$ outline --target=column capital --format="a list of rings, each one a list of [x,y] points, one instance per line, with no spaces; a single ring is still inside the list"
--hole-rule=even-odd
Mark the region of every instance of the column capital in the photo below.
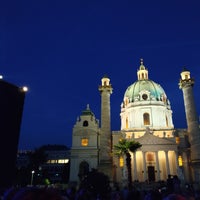
[[[179,88],[181,89],[193,86],[194,84],[194,79],[192,78],[190,79],[184,80],[180,79],[179,84]]]

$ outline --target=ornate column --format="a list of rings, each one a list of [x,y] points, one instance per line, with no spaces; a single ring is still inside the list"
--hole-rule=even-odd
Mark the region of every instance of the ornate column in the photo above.
[[[188,129],[188,134],[190,145],[190,159],[192,170],[193,181],[198,182],[199,182],[200,176],[200,132],[199,128],[198,117],[195,104],[193,90],[194,83],[194,79],[190,77],[190,71],[189,71],[185,69],[181,72],[181,78],[179,82],[179,88],[182,89],[184,102],[185,111]]]
[[[112,146],[111,141],[111,115],[110,109],[111,111],[110,104],[110,95],[112,94],[112,90],[113,90],[112,86],[110,83],[110,79],[106,76],[104,76],[101,80],[102,84],[99,86],[99,90],[101,95],[101,122],[100,141],[100,149],[99,158],[100,162],[98,168],[99,170],[107,175],[112,179],[112,162],[111,151]]]

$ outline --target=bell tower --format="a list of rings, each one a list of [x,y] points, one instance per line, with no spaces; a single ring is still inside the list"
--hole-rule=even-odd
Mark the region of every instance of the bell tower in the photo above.
[[[110,79],[106,76],[104,76],[101,80],[101,86],[100,84],[99,89],[101,96],[101,122],[100,141],[100,157],[99,170],[103,172],[110,177],[111,173],[112,165],[111,148],[112,150],[111,143],[111,128],[110,101],[110,95],[112,94],[112,90],[113,90],[112,86],[110,83]]]
[[[193,91],[194,79],[190,77],[190,71],[189,71],[185,69],[181,72],[181,78],[179,82],[179,88],[182,89],[186,116],[188,131],[188,136],[190,144],[190,152],[191,166],[193,171],[192,175],[193,177],[193,181],[199,181],[200,177],[200,132],[198,123],[198,119],[195,106],[194,96]]]

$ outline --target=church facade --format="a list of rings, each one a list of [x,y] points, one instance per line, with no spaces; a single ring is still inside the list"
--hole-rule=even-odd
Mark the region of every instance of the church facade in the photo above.
[[[187,129],[175,129],[174,127],[171,107],[170,102],[164,90],[160,85],[149,78],[148,70],[141,61],[137,74],[138,79],[126,89],[121,106],[121,110],[120,114],[121,120],[121,130],[112,132],[110,123],[111,119],[110,110],[111,109],[110,98],[113,89],[109,78],[105,76],[101,79],[101,84],[98,88],[101,96],[101,125],[88,105],[78,118],[73,128],[70,167],[70,182],[78,182],[93,168],[97,169],[108,175],[113,182],[126,183],[127,179],[127,171],[125,163],[125,157],[119,157],[114,154],[113,147],[123,138],[136,141],[143,145],[135,153],[131,153],[131,168],[133,181],[137,181],[141,182],[148,181],[153,182],[155,181],[166,180],[169,174],[176,175],[184,182],[190,183],[193,182],[199,182],[200,178],[200,134],[197,115],[196,113],[193,95],[193,88],[194,80],[190,77],[190,73],[187,69],[182,71],[179,86],[183,91],[184,102],[185,106],[187,125]]]

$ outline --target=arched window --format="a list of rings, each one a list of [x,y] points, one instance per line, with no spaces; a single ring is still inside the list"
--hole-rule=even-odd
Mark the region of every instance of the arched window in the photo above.
[[[144,125],[150,125],[150,120],[149,113],[144,113],[143,115],[143,119]]]
[[[144,73],[142,73],[142,79],[144,79]]]
[[[88,121],[86,119],[83,123],[84,128],[85,127],[88,126]]]

